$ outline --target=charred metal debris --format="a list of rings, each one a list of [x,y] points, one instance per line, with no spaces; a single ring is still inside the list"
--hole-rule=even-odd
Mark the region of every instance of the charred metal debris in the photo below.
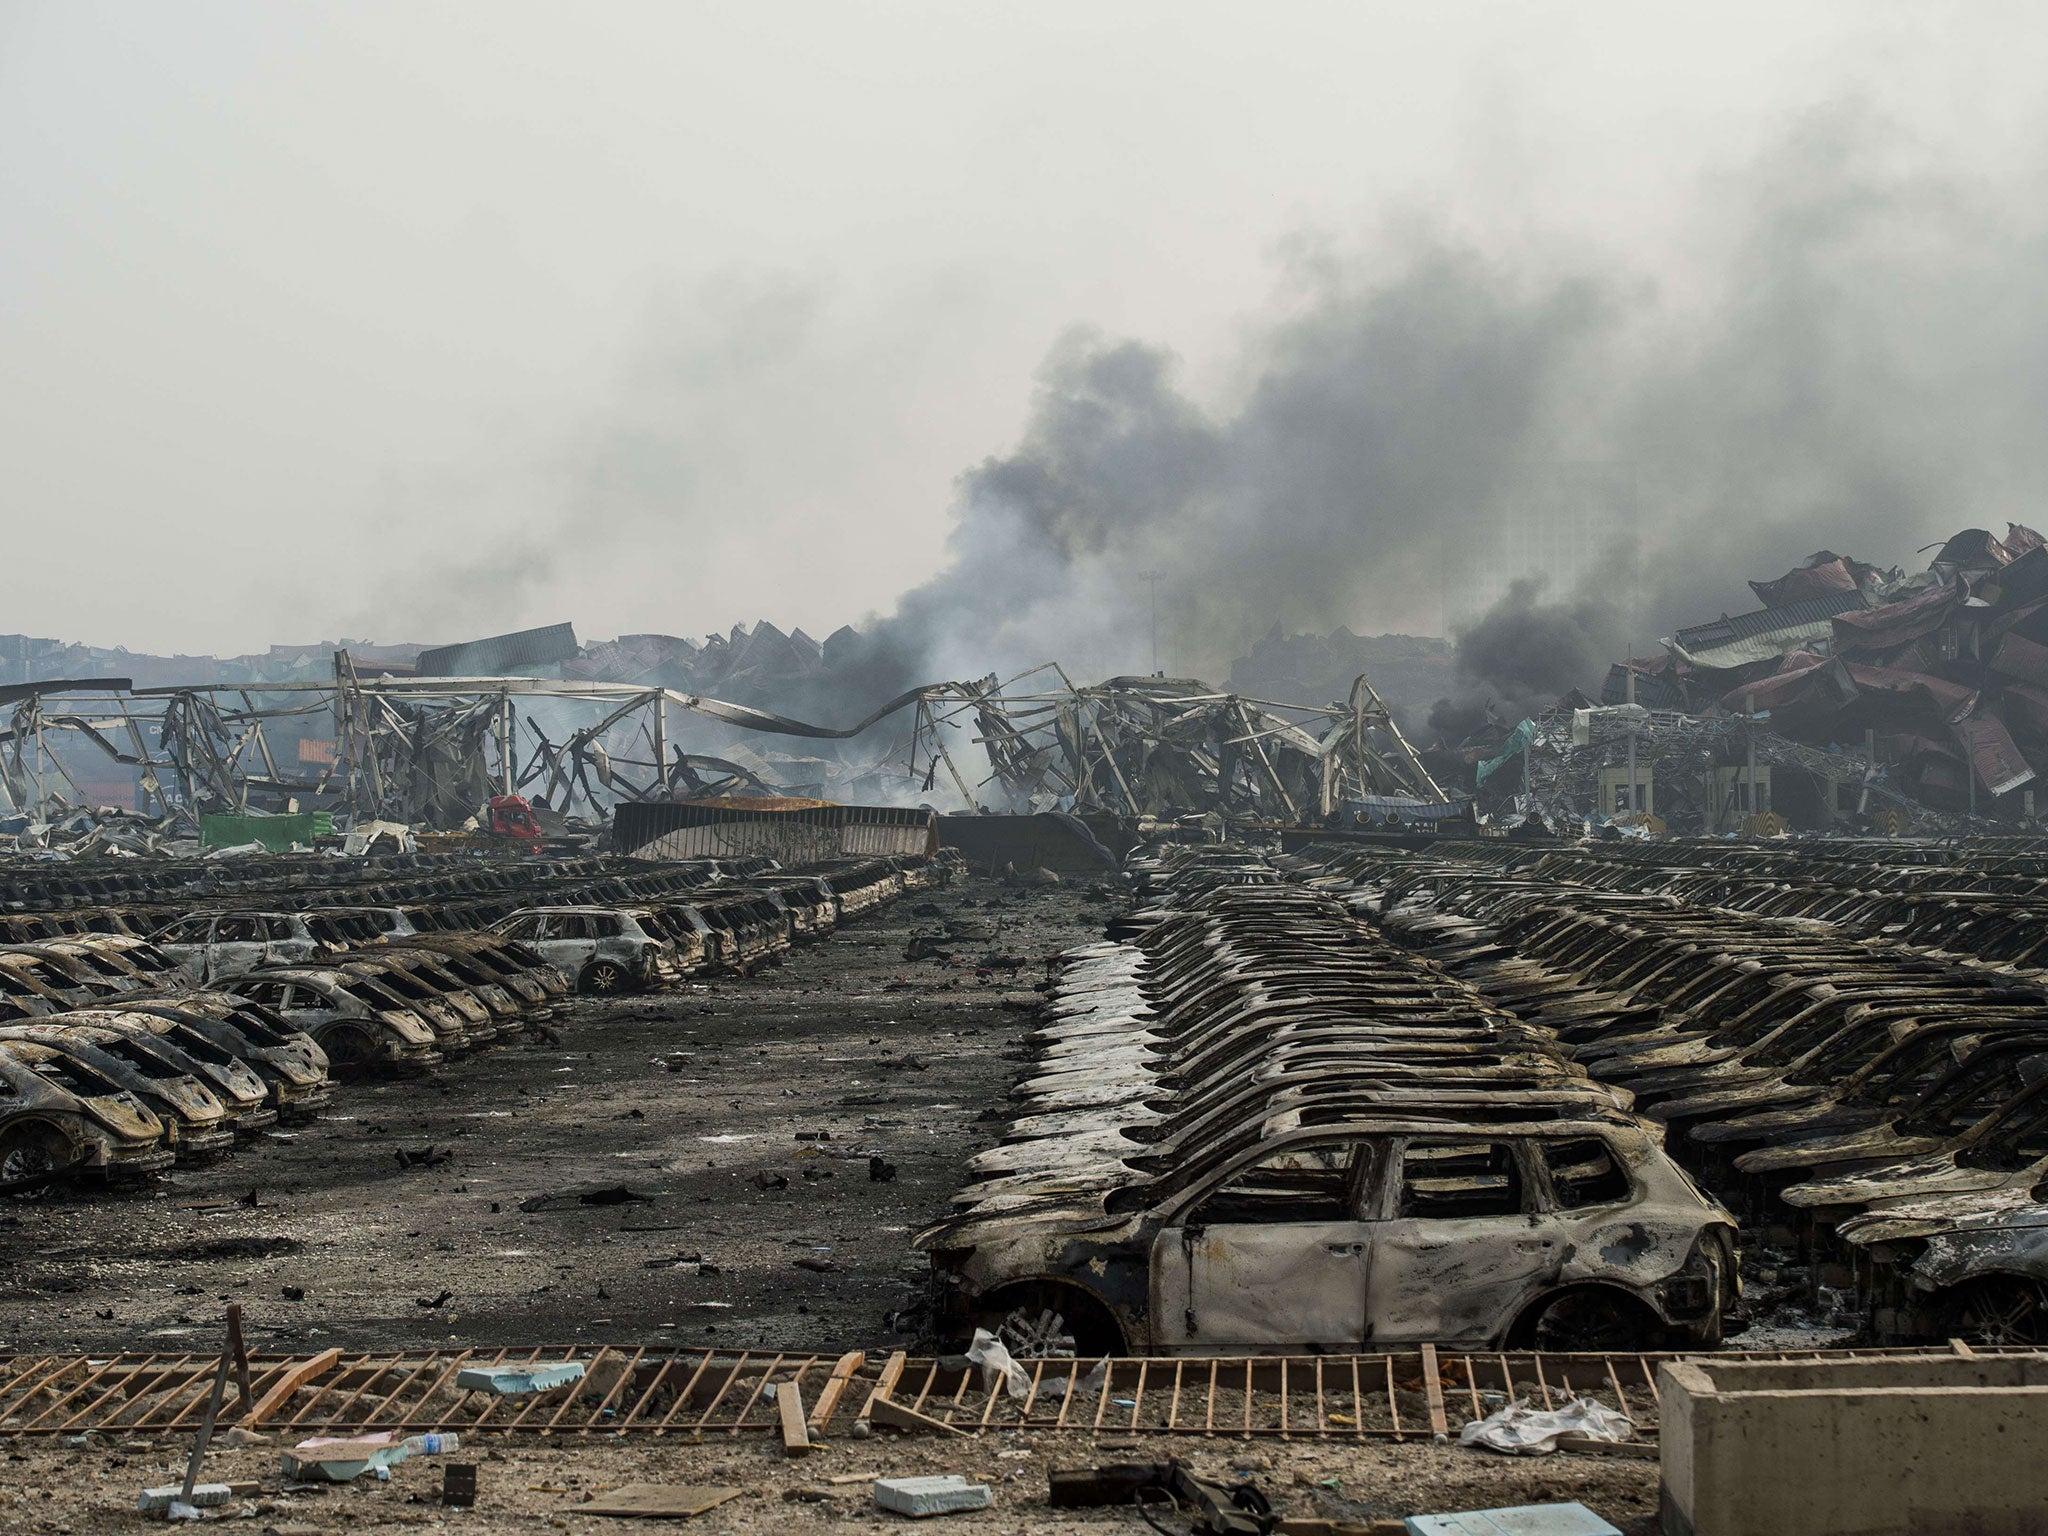
[[[521,676],[366,675],[343,649],[328,680],[136,689],[127,678],[55,679],[0,687],[0,826],[29,848],[118,853],[196,851],[203,817],[325,812],[332,820],[299,840],[387,828],[395,835],[476,829],[485,808],[517,797],[541,817],[536,832],[558,850],[594,845],[619,807],[721,799],[948,804],[959,810],[1048,811],[1135,819],[1210,817],[1250,825],[1343,822],[1363,803],[1436,818],[1467,813],[1471,797],[1449,794],[1424,765],[1368,679],[1356,677],[1345,700],[1316,708],[1252,699],[1192,681],[1143,676],[1078,687],[1050,663],[1015,678],[929,684],[895,696],[846,728],[815,725],[740,703],[636,683]],[[107,811],[93,793],[105,774],[119,774],[133,809]],[[796,737],[826,757],[759,751],[741,738]],[[844,746],[890,720],[869,749]]]
[[[1105,942],[1069,952],[1004,1142],[976,1158],[954,1215],[917,1237],[934,1262],[940,1318],[989,1328],[1030,1353],[1055,1334],[1083,1353],[1345,1351],[1425,1340],[1481,1346],[1603,1349],[1716,1344],[1738,1301],[1736,1223],[1672,1163],[1627,1090],[1594,1080],[1545,1026],[1524,1021],[1435,964],[1386,942],[1354,908],[1245,850],[1168,847],[1132,863],[1142,907],[1114,923]]]
[[[2001,840],[1936,849],[1879,843],[1763,848],[1677,843],[1643,847],[1516,849],[1503,844],[1439,845],[1424,853],[1353,849],[1293,865],[1314,886],[1354,901],[1386,934],[1555,1040],[1558,1051],[1598,1081],[1633,1095],[1638,1109],[1663,1128],[1670,1152],[1776,1246],[1794,1250],[1813,1284],[1852,1296],[1867,1330],[1888,1339],[1960,1336],[1987,1343],[2048,1343],[2048,944],[2035,915],[2048,861],[2037,846]]]
[[[2034,780],[2048,762],[2048,544],[2031,528],[2012,524],[2002,539],[1984,530],[1964,530],[1943,544],[1925,570],[1909,575],[1824,551],[1775,580],[1751,582],[1762,608],[1677,630],[1663,642],[1664,654],[1614,663],[1597,700],[1573,693],[1509,730],[1467,744],[1459,756],[1473,767],[1488,805],[1567,821],[1586,820],[1682,833],[1804,830],[1952,834],[1997,821],[2033,820]]]

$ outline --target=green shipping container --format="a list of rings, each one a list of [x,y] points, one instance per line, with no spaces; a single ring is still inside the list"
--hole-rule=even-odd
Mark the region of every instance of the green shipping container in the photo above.
[[[312,845],[316,836],[331,835],[333,831],[333,814],[327,810],[275,815],[204,814],[201,818],[201,844],[207,848],[231,847],[256,842],[271,850],[288,850],[293,844]]]

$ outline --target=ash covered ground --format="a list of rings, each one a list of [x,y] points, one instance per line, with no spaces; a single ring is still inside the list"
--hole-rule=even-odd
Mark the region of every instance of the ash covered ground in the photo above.
[[[583,1000],[544,1037],[489,1047],[417,1081],[345,1085],[319,1122],[266,1135],[211,1167],[180,1171],[141,1194],[14,1201],[0,1217],[0,1349],[212,1351],[225,1301],[242,1302],[252,1349],[615,1342],[713,1344],[796,1351],[905,1347],[913,1339],[891,1319],[921,1297],[924,1262],[909,1250],[910,1233],[945,1212],[970,1154],[998,1137],[1048,957],[1098,936],[1108,908],[1099,894],[1069,886],[1030,891],[973,879],[866,916],[763,973],[610,1002]],[[990,935],[952,942],[957,959],[1022,958],[1015,971],[904,958],[909,937],[952,921],[989,925]],[[586,1206],[581,1192],[622,1188],[639,1198]],[[448,1160],[399,1166],[427,1152]]]

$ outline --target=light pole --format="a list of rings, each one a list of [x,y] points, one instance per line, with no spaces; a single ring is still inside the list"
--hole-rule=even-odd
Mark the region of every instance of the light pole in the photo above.
[[[1164,573],[1155,569],[1138,573],[1141,578],[1148,581],[1150,592],[1150,651],[1151,661],[1150,670],[1153,675],[1159,674],[1157,623],[1157,582]]]

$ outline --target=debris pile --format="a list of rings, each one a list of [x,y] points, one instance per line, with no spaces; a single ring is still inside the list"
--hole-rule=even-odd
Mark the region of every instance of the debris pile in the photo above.
[[[1888,788],[1922,806],[1948,811],[1981,810],[2031,784],[2048,758],[2048,541],[2029,527],[2010,523],[2003,540],[1982,529],[1962,530],[1943,545],[1925,570],[1909,576],[1824,550],[1777,579],[1750,583],[1764,607],[1674,632],[1662,657],[1616,663],[1603,688],[1603,702],[1715,718],[1768,716],[1770,736],[1810,747],[1873,757]]]
[[[1422,805],[1440,805],[1448,798],[1407,741],[1372,683],[1361,672],[1350,681],[1346,702],[1309,707],[1244,697],[1196,680],[1122,676],[1091,687],[1066,686],[1040,693],[1007,693],[992,684],[950,685],[965,691],[999,786],[1013,809],[1097,811],[1136,817],[1168,818],[1197,814],[1292,824],[1338,819],[1365,797],[1401,797]],[[927,787],[936,782],[940,761],[961,778],[937,729],[929,732]],[[913,737],[911,767],[917,770],[919,738]]]

